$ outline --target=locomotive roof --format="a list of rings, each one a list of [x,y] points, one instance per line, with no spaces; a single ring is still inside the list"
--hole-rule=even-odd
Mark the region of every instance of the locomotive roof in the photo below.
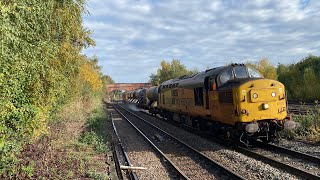
[[[217,67],[215,68],[209,69],[205,71],[193,74],[188,76],[189,75],[185,75],[178,78],[172,79],[166,81],[161,84],[162,87],[166,85],[174,87],[180,86],[196,86],[203,85],[205,77],[211,76],[215,76],[219,75],[222,71],[231,67],[240,66],[246,66],[243,64],[229,64],[231,65]]]

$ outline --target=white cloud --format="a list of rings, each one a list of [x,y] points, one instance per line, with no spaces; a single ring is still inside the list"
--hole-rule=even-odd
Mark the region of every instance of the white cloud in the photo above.
[[[295,62],[311,53],[319,56],[320,26],[318,22],[320,15],[320,1],[314,1],[284,0],[280,1],[272,0],[247,1],[219,0],[214,1],[208,0],[190,1],[168,0],[157,1],[151,0],[123,0],[119,1],[107,0],[88,0],[88,6],[91,16],[85,16],[84,22],[86,27],[94,31],[93,37],[98,45],[83,52],[89,55],[97,55],[103,68],[104,74],[109,74],[118,82],[146,82],[149,78],[149,74],[156,71],[163,59],[170,60],[174,58],[179,59],[190,69],[196,67],[200,70],[204,70],[208,66],[224,65],[229,62],[244,62],[248,59],[256,60],[262,57],[268,57],[274,64]]]

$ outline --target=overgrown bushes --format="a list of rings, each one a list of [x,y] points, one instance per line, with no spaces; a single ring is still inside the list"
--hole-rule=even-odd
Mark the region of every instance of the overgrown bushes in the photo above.
[[[81,14],[85,12],[84,5],[84,0],[49,0],[45,1],[31,0],[22,0],[18,1],[10,0],[2,0],[0,3],[0,33],[1,37],[0,56],[0,164],[0,175],[7,176],[11,176],[21,170],[16,166],[19,161],[17,155],[22,150],[23,144],[32,140],[47,132],[47,124],[48,120],[61,105],[79,96],[86,98],[101,91],[102,83],[100,70],[95,59],[90,59],[81,54],[82,49],[94,44],[94,42],[89,38],[90,32],[83,27]]]
[[[281,133],[283,137],[291,139],[293,138],[300,139],[304,141],[308,141],[316,143],[320,143],[320,109],[315,110],[317,111],[310,111],[305,115],[294,115],[293,118],[294,121],[298,122],[298,126],[296,129],[289,131],[285,131]]]
[[[280,64],[277,69],[278,76],[279,82],[280,80],[284,84],[286,88],[288,93],[288,97],[290,100],[301,101],[306,102],[304,101],[309,101],[320,100],[320,80],[319,82],[320,76],[320,57],[314,56],[308,56],[299,62],[295,64],[286,65]]]

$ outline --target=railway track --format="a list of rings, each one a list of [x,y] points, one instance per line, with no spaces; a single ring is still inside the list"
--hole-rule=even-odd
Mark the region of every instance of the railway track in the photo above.
[[[246,148],[239,146],[234,146],[233,149],[243,154],[266,163],[290,173],[302,178],[313,179],[320,179],[320,161],[319,157],[315,157],[307,154],[285,148],[279,146],[268,144],[264,144],[260,143],[258,147],[251,149]],[[225,146],[225,142],[215,139],[211,137],[210,139],[220,144]],[[208,137],[205,134],[204,137]]]
[[[268,144],[264,144],[260,143],[257,148],[246,148],[239,146],[234,147],[235,150],[253,158],[258,159],[266,163],[288,172],[302,178],[313,179],[320,179],[320,167],[319,158],[299,152],[287,149],[279,146]]]
[[[318,158],[320,158],[320,143],[307,142],[302,140],[292,140],[280,139],[279,141],[272,143],[272,144],[286,148],[292,150],[304,153],[309,155],[314,156]]]
[[[204,154],[181,141],[175,137],[155,126],[150,123],[144,119],[118,105],[114,106],[114,107],[123,117],[125,119],[155,148],[167,161],[169,161],[176,170],[181,173],[181,178],[184,179],[245,179],[237,174],[215,161],[210,158]]]
[[[122,144],[121,140],[119,137],[118,132],[113,120],[115,120],[111,112],[110,117],[112,122],[113,132],[113,136],[112,138],[114,143],[113,146],[114,149],[113,154],[114,160],[115,158],[116,167],[118,174],[119,179],[123,179],[123,175],[121,170],[120,163],[123,165],[130,166],[132,166],[131,162],[125,149]],[[128,179],[133,180],[138,180],[138,176],[137,175],[134,171],[126,170],[125,173],[125,175]]]
[[[130,146],[126,141],[130,140],[130,143],[136,139],[140,139],[140,141],[144,141],[144,137],[140,130],[135,128],[135,126],[128,121],[112,106],[114,112],[114,116],[117,117],[117,121],[113,123],[114,128],[120,126],[122,131],[119,132],[118,138],[122,137],[127,140],[123,141],[124,146],[121,146],[123,150],[125,145],[129,145],[128,150],[132,150],[127,152],[125,156],[121,155],[121,150],[118,150],[118,154],[120,154],[118,159],[120,164],[117,169],[119,179],[139,179],[139,178],[144,179],[154,179],[154,177],[162,178],[179,179],[188,179],[182,175],[172,164],[170,160],[169,160],[154,147],[151,141],[146,140],[145,144],[151,144],[149,151],[154,152],[157,157],[160,161],[163,167],[157,166],[156,160],[154,160],[150,157],[150,153],[144,153],[145,157],[137,158],[137,153],[132,153],[132,151],[139,151],[135,146]],[[135,164],[145,164],[145,166],[148,169],[147,172],[140,172],[136,169],[130,169],[124,170],[120,168],[121,164],[130,167],[133,165],[127,162],[127,158],[130,162],[129,158],[132,158]],[[156,169],[160,171],[167,169],[168,176],[163,176],[163,173],[154,173]],[[139,160],[145,159],[146,157],[148,162],[151,160],[150,164],[143,163],[138,162]],[[139,147],[139,144],[143,148],[145,145],[137,143]],[[125,133],[128,133],[129,137],[124,136]],[[130,173],[134,173],[134,177]],[[153,173],[153,174],[145,175],[149,173]],[[132,133],[133,130],[137,133]],[[146,165],[150,165],[151,167],[146,166]],[[153,176],[157,174],[159,176]],[[165,168],[161,170],[161,168]]]
[[[316,112],[320,110],[318,104],[310,103],[306,104],[296,103],[289,103],[288,106],[288,110],[289,114],[300,115],[307,115],[308,113],[312,113]]]

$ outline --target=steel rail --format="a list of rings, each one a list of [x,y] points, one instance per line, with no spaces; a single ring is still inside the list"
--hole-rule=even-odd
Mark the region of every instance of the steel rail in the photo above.
[[[241,153],[256,159],[260,160],[264,162],[280,169],[282,169],[295,175],[303,178],[312,179],[320,179],[320,177],[316,175],[312,174],[308,172],[292,166],[281,162],[270,158],[266,156],[259,154],[247,148],[245,148],[240,146],[236,146],[232,148]]]
[[[122,144],[121,140],[119,136],[115,125],[113,119],[112,113],[110,113],[110,116],[112,123],[113,130],[116,137],[117,145],[120,149],[122,156],[124,157],[125,165],[130,166],[132,166],[131,162],[125,149]],[[123,179],[121,171],[119,159],[116,152],[115,153],[115,148],[114,150],[114,154],[117,164],[116,163],[117,168],[116,168],[118,172],[118,177],[121,179]],[[125,170],[127,171],[127,175],[130,180],[137,180],[139,179],[137,175],[134,171],[130,170]]]
[[[230,146],[226,145],[224,141],[223,141],[219,138],[212,138],[212,136],[209,140],[213,141],[220,144],[221,145],[226,146],[232,148],[236,151],[253,158],[256,159],[260,160],[266,163],[283,170],[291,173],[295,175],[303,178],[312,179],[320,179],[320,176],[315,175],[303,170],[294,167],[283,163],[262,155],[254,152],[246,148],[239,146]],[[319,158],[306,154],[298,152],[296,152],[292,150],[284,150],[287,148],[281,148],[283,149],[278,151],[285,151],[293,155],[294,156],[301,156],[310,162],[318,163],[319,165]],[[270,145],[269,148],[276,148],[276,145],[266,144],[266,146]],[[143,114],[149,115],[153,117],[155,117],[146,112],[142,111]],[[200,135],[206,138],[207,138],[206,134],[202,133]],[[188,130],[192,130],[189,127]],[[156,117],[158,119],[162,119],[157,117]]]
[[[312,155],[297,151],[293,150],[287,148],[272,144],[258,143],[259,147],[265,148],[271,150],[277,151],[283,153],[288,154],[294,157],[298,157],[309,162],[317,164],[320,166],[320,158]]]
[[[141,120],[154,128],[170,137],[183,145],[197,154],[198,154],[203,158],[218,168],[223,172],[228,175],[231,179],[245,179],[245,178],[228,169],[228,168],[224,166],[218,162],[212,159],[203,153],[187,144],[169,133],[154,125],[149,122],[143,118],[128,110],[120,105],[121,108],[127,112],[131,114],[137,118]]]
[[[161,156],[165,158],[168,163],[169,161],[169,163],[179,174],[182,179],[184,179],[189,180],[189,179],[168,157],[153,143],[141,130],[137,127],[122,113],[121,113],[119,109],[113,105],[114,109],[128,122],[129,122],[134,129],[145,139],[149,142],[149,143]]]

